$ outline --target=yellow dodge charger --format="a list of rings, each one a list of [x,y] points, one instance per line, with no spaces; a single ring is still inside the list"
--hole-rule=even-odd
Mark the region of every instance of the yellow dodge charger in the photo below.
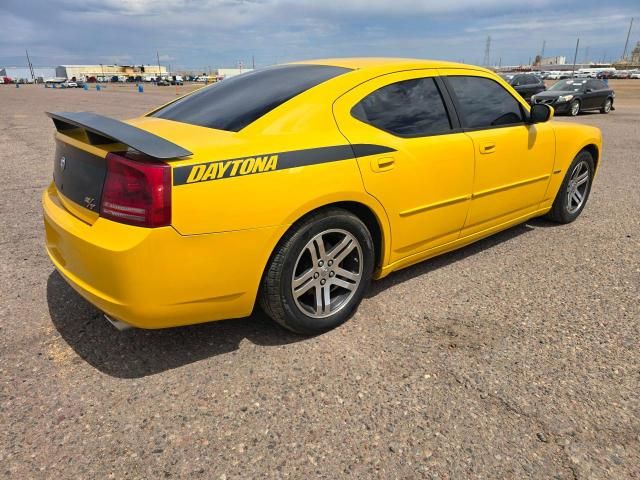
[[[124,122],[85,112],[48,113],[57,127],[53,182],[42,195],[47,249],[52,262],[72,287],[120,326],[159,328],[248,316],[258,302],[271,318],[295,332],[310,334],[333,328],[347,320],[360,303],[370,281],[417,262],[460,247],[542,214],[559,223],[575,221],[585,206],[602,155],[599,129],[574,123],[549,122],[554,112],[547,104],[530,106],[508,85],[491,71],[467,65],[437,61],[362,58],[321,60],[287,64],[256,70],[201,89],[171,102],[143,116]]]

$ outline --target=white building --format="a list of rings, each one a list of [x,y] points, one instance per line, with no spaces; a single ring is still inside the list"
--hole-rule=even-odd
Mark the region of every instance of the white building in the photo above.
[[[4,68],[0,68],[0,77],[8,77],[16,81],[24,80],[25,81],[31,81],[32,78],[31,73],[28,67],[6,67]],[[52,67],[41,67],[35,68],[34,66],[34,74],[36,81],[43,81],[55,77],[55,69]]]
[[[212,72],[212,76],[215,76],[225,78],[229,78],[244,73],[254,70],[250,68],[218,68]]]

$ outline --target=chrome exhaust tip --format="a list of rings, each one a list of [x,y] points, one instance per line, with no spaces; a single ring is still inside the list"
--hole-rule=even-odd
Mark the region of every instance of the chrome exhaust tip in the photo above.
[[[124,331],[132,328],[132,326],[124,322],[110,318],[107,314],[103,314],[106,320],[119,331]]]

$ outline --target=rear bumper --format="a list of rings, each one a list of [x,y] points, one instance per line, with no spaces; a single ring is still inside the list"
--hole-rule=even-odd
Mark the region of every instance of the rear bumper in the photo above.
[[[53,183],[42,196],[47,252],[58,271],[81,296],[113,318],[139,328],[160,328],[247,316],[252,312],[262,273],[273,247],[287,226],[188,236],[182,236],[171,227],[150,229],[126,225],[100,218],[90,225],[71,214],[62,204]]]

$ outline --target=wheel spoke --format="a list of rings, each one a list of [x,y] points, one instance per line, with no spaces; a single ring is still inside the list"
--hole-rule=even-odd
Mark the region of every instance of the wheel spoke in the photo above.
[[[322,287],[324,299],[324,309],[322,313],[325,314],[330,312],[331,308],[331,298],[330,285],[326,284],[326,285]]]
[[[352,283],[336,277],[334,277],[331,282],[333,285],[352,291],[357,287],[358,283]]]
[[[587,171],[576,178],[576,186],[579,186],[585,183],[588,179],[589,175],[588,171]]]
[[[575,202],[576,208],[579,204],[580,206],[581,198],[578,192],[576,191],[575,191],[572,196],[572,200]]]
[[[351,272],[341,267],[339,267],[335,269],[335,273],[336,277],[337,277],[356,282],[360,279],[360,274]]]
[[[317,260],[314,265],[317,265],[317,261],[321,260],[325,262],[327,255],[325,249],[324,241],[322,237],[323,236],[319,236],[313,241],[315,249],[317,249],[318,255]]]
[[[337,257],[343,250],[349,246],[352,242],[351,237],[345,236],[339,243],[328,252],[328,258],[333,260],[337,262]]]
[[[316,285],[315,288],[315,311],[316,315],[324,315],[330,312],[331,303],[330,290],[328,285],[324,286]]]
[[[295,295],[297,296],[301,295],[305,292],[310,288],[309,282],[313,279],[314,270],[311,268],[299,276],[294,278],[292,284],[293,290]]]

